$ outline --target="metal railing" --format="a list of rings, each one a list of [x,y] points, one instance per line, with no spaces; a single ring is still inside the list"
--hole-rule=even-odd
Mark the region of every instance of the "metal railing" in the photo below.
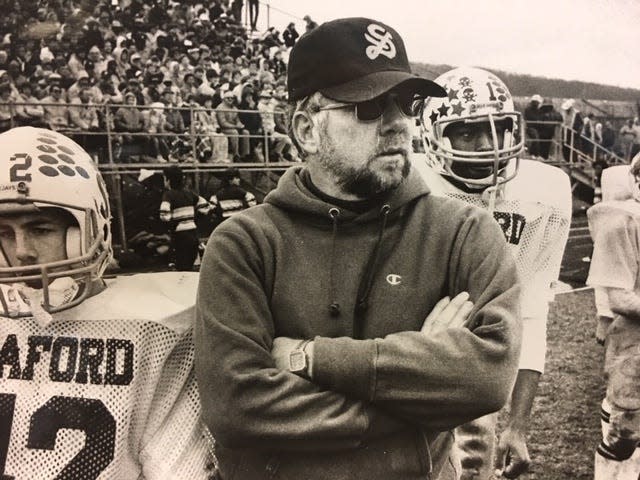
[[[550,139],[539,139],[528,138],[527,142],[551,143],[549,158],[543,160],[543,161],[566,169],[571,177],[594,188],[596,181],[596,171],[593,166],[599,161],[609,166],[628,163],[626,160],[613,151],[604,147],[593,139],[585,136],[560,122],[535,122],[530,121],[526,124],[532,126],[556,126],[554,134]]]
[[[224,133],[226,132],[199,131],[195,113],[206,112],[211,115],[221,112],[250,113],[261,116],[285,113],[279,109],[272,112],[262,112],[258,110],[243,110],[232,108],[207,109],[199,105],[154,107],[147,105],[56,103],[10,102],[0,104],[0,112],[4,111],[10,115],[7,129],[26,124],[18,117],[19,107],[42,107],[46,110],[43,117],[27,123],[50,128],[47,109],[59,108],[67,121],[67,126],[58,126],[55,130],[73,138],[84,147],[87,139],[102,140],[100,147],[86,148],[107,181],[113,204],[113,220],[117,223],[119,235],[119,245],[123,250],[127,250],[127,240],[122,190],[123,174],[138,174],[142,168],[160,171],[169,165],[178,164],[191,179],[191,183],[195,191],[199,193],[202,175],[225,171],[231,165],[241,170],[256,171],[276,171],[283,170],[296,163],[289,161],[270,161],[271,141],[284,138],[270,135],[266,132],[260,134]],[[153,109],[174,110],[188,115],[189,128],[182,132],[161,131],[159,132],[115,130],[114,115],[120,108],[148,111]],[[259,162],[232,162],[230,158],[226,158],[221,161],[198,161],[198,142],[213,136],[240,139],[259,139],[264,150],[264,160]],[[184,154],[175,162],[145,161],[152,157],[144,153],[144,139],[183,138],[190,144],[190,154]],[[94,109],[98,117],[98,127],[87,130],[76,127],[71,122],[69,111],[75,109],[89,110]],[[116,152],[123,147],[121,138],[125,135],[135,139],[139,137],[139,154],[127,157],[141,160],[121,162]]]

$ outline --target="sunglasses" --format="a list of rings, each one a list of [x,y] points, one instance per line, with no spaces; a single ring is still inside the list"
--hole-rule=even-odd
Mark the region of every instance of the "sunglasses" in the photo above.
[[[401,93],[393,93],[380,96],[370,100],[356,103],[336,103],[323,106],[318,109],[319,111],[339,109],[354,108],[356,117],[359,121],[368,122],[376,120],[382,116],[388,105],[390,97],[404,116],[411,117],[415,117],[419,115],[423,99],[413,92],[403,92]]]

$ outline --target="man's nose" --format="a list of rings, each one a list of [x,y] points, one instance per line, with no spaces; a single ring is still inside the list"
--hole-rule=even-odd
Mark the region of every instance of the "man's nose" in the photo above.
[[[482,130],[478,135],[477,139],[477,143],[476,147],[477,151],[490,151],[494,149],[494,144],[492,135],[490,131],[486,130]]]
[[[407,119],[401,110],[397,102],[397,99],[391,95],[388,95],[384,101],[384,109],[381,118],[381,133],[385,133],[387,131],[401,131],[407,129]]]
[[[34,243],[30,237],[25,232],[19,231],[15,233],[16,250],[15,253],[17,259],[21,264],[28,265],[34,263],[38,256],[37,251],[34,247]]]

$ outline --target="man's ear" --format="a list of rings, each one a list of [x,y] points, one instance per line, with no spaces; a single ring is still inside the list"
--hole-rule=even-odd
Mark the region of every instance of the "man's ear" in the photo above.
[[[298,111],[293,115],[292,122],[292,132],[298,145],[308,154],[316,154],[319,148],[320,138],[318,124],[314,122],[309,113],[305,111]]]

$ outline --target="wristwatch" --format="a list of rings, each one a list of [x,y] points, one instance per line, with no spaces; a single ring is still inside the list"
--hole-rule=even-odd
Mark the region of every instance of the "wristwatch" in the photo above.
[[[289,357],[289,369],[291,372],[308,379],[310,378],[308,370],[308,359],[305,350],[306,345],[312,340],[302,340],[294,350],[290,352]]]

